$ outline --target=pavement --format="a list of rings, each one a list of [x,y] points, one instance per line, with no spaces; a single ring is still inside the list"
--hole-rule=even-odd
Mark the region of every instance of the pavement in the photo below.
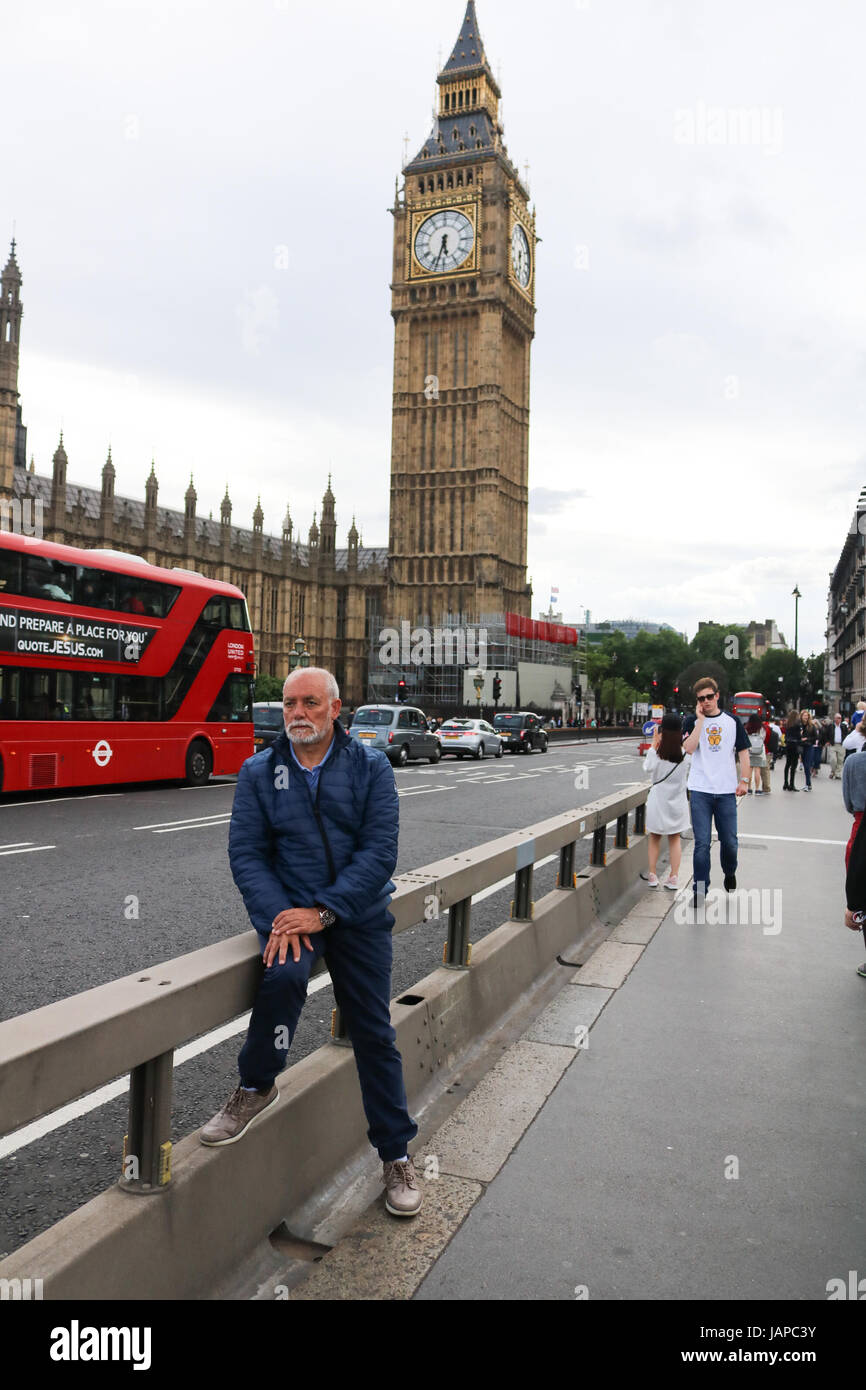
[[[413,1145],[425,1201],[419,1217],[397,1222],[376,1200],[323,1257],[319,1250],[306,1278],[276,1296],[293,1299],[542,1300],[826,1300],[834,1279],[850,1283],[850,1270],[866,1274],[866,1226],[862,1200],[866,1145],[866,1089],[862,1061],[866,1030],[866,981],[855,973],[866,955],[862,937],[844,928],[844,846],[851,828],[838,781],[829,781],[825,765],[810,794],[782,793],[782,764],[774,771],[772,795],[744,798],[739,815],[740,855],[736,894],[724,894],[715,845],[705,917],[696,921],[690,903],[691,842],[685,841],[681,894],[649,889],[584,966],[564,974],[563,988],[441,1126]]]

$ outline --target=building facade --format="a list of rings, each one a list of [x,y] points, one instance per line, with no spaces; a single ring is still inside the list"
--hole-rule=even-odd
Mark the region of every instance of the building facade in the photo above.
[[[838,562],[830,577],[827,626],[827,659],[825,665],[825,689],[827,701],[834,713],[837,708],[843,713],[851,712],[860,700],[866,699],[866,487],[861,491]]]

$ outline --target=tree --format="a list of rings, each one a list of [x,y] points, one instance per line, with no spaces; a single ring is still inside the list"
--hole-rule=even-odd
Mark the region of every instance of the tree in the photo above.
[[[281,700],[284,681],[275,676],[260,673],[255,679],[255,700],[259,702]]]
[[[727,673],[726,688],[732,692],[748,688],[746,676],[750,661],[748,654],[750,638],[746,630],[736,625],[711,622],[703,625],[689,644],[693,659],[698,661],[702,659],[718,663]]]
[[[681,707],[689,709],[695,705],[693,686],[701,678],[712,677],[718,684],[720,699],[724,702],[730,692],[729,680],[730,672],[719,663],[710,659],[702,658],[684,667],[678,676],[679,695],[678,699]],[[737,685],[734,689],[745,688]]]
[[[792,705],[799,707],[805,692],[801,689],[805,676],[805,663],[791,649],[770,649],[749,667],[749,688],[762,693],[778,710],[783,706]]]
[[[611,702],[603,699],[603,689],[605,682],[615,681],[618,676],[624,680],[635,667],[629,656],[630,641],[620,632],[605,634],[601,643],[589,649],[587,653],[587,676],[590,688],[594,690],[597,707],[605,704],[610,707]]]
[[[631,664],[626,674],[628,681],[645,692],[640,698],[666,704],[670,702],[679,671],[688,659],[690,646],[681,635],[671,630],[666,630],[655,634],[643,631],[637,633],[629,647],[628,659]],[[657,688],[652,686],[653,677],[658,681]]]

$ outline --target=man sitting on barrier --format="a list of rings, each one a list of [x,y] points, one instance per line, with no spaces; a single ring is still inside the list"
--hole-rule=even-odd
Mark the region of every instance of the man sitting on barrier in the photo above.
[[[393,915],[388,910],[398,847],[399,804],[393,770],[384,754],[351,740],[337,719],[341,706],[336,679],[326,670],[311,668],[294,672],[285,682],[283,696],[285,730],[271,746],[245,761],[238,778],[229,833],[229,855],[232,872],[262,946],[265,971],[257,992],[246,1041],[239,1055],[240,1086],[201,1132],[201,1143],[212,1146],[236,1143],[279,1096],[274,1079],[283,1068],[305,999],[312,965],[324,955],[337,1002],[353,1045],[370,1140],[383,1160],[386,1208],[396,1216],[415,1216],[423,1200],[407,1145],[418,1133],[408,1112],[402,1064],[390,1018]]]

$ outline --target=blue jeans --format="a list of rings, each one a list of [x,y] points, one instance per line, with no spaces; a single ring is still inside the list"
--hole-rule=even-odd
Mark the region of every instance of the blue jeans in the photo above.
[[[709,889],[710,877],[710,856],[713,818],[718,833],[722,871],[726,876],[736,874],[738,859],[737,817],[736,797],[734,793],[717,795],[712,793],[692,790],[690,794],[690,807],[694,839],[693,864],[694,891],[700,894]]]
[[[343,923],[311,935],[312,952],[301,945],[300,961],[294,963],[290,950],[285,964],[274,963],[264,971],[255,1000],[247,1037],[238,1059],[241,1084],[261,1090],[269,1087],[286,1064],[287,1055],[305,999],[311,966],[324,955],[333,984],[335,997],[353,1045],[370,1141],[384,1162],[401,1158],[418,1131],[408,1112],[402,1064],[390,1018],[393,916],[388,912],[379,924],[362,928]],[[263,952],[269,936],[258,932]]]
[[[811,745],[803,746],[802,753],[802,763],[805,775],[806,787],[811,789],[811,776],[812,770],[815,764],[813,758],[814,750]]]

